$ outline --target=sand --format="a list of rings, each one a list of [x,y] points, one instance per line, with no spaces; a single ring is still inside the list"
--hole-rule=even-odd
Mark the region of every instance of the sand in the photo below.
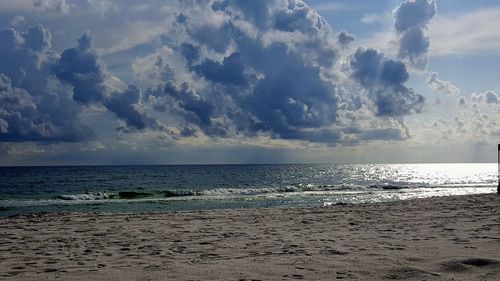
[[[298,280],[500,280],[500,196],[493,194],[432,198],[380,204],[342,205],[313,208],[287,208],[228,210],[155,214],[56,214],[52,213],[0,218],[0,280]]]

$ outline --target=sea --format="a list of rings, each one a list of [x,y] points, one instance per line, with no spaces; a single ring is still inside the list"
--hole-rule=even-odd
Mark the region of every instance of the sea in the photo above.
[[[320,164],[280,165],[175,165],[153,166],[69,166],[39,167],[0,167],[0,217],[31,213],[52,212],[95,212],[118,213],[169,212],[223,209],[330,206],[336,204],[351,204],[377,202],[387,202],[427,197],[492,193],[496,192],[498,178],[497,164],[462,163],[458,164]]]

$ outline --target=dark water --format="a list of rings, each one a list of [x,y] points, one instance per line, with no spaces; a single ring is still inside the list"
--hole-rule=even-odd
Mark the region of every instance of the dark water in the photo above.
[[[280,206],[311,206],[326,205],[342,202],[354,203],[390,201],[442,195],[489,193],[495,191],[497,176],[496,164],[413,164],[335,165],[324,165],[201,165],[179,166],[100,166],[68,167],[0,167],[0,216],[4,216],[32,212],[55,211],[104,212],[153,212],[226,208],[254,208]]]

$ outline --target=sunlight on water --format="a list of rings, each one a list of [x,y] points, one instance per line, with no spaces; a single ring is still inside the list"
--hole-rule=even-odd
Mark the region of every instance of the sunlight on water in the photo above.
[[[381,181],[390,182],[396,182],[414,184],[419,184],[423,186],[442,186],[465,185],[488,185],[493,184],[497,181],[496,174],[496,165],[492,164],[472,164],[469,163],[465,164],[403,164],[381,165],[373,165],[368,173],[373,179],[378,177]]]

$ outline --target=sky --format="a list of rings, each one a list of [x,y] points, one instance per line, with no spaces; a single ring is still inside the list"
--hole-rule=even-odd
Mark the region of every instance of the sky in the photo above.
[[[466,0],[304,0],[148,0],[19,0],[0,2],[0,165],[191,164],[256,163],[401,163],[496,162],[496,144],[500,142],[500,6],[497,0],[470,1]]]

